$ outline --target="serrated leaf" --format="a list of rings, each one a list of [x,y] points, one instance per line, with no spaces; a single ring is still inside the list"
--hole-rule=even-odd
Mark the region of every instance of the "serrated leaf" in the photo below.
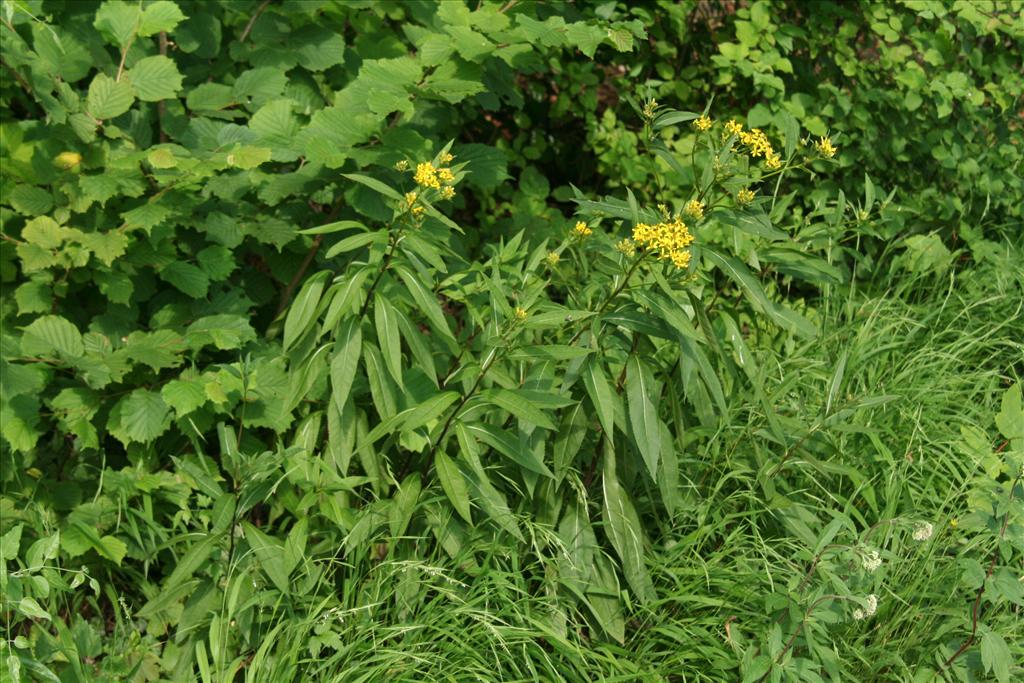
[[[277,99],[267,103],[256,112],[249,121],[249,127],[258,137],[260,143],[268,145],[272,148],[291,149],[295,143],[295,138],[300,128],[298,121],[292,111],[294,105],[292,100],[286,99]]]
[[[92,117],[101,120],[117,117],[130,109],[135,99],[135,92],[133,86],[126,79],[119,82],[100,72],[94,78],[89,87],[86,104],[87,110]]]
[[[245,145],[240,145],[227,155],[226,160],[228,165],[245,170],[251,170],[266,162],[270,161],[272,156],[272,150],[268,148]]]
[[[155,371],[180,365],[182,361],[181,355],[186,349],[185,339],[179,334],[169,329],[161,329],[151,333],[139,331],[132,332],[127,338],[127,344],[124,352],[127,357],[135,361],[146,365]]]
[[[27,242],[46,250],[58,249],[63,243],[65,238],[65,230],[51,218],[47,216],[40,216],[28,222],[22,229],[21,238]]]
[[[988,630],[982,636],[980,640],[981,660],[986,672],[992,672],[1000,683],[1007,683],[1010,679],[1010,668],[1013,663],[1013,656],[1006,642],[996,631]]]
[[[238,315],[224,314],[206,316],[195,321],[187,328],[185,338],[190,348],[198,350],[204,346],[211,344],[222,350],[235,349],[239,348],[256,337],[255,331],[251,326],[248,318]]]
[[[91,421],[101,406],[100,396],[95,392],[85,387],[70,387],[62,390],[50,403],[51,407],[58,418],[64,430],[77,436],[80,440],[80,446],[84,448],[98,448],[99,442],[97,432]]]
[[[112,230],[107,232],[82,233],[75,238],[99,260],[108,267],[126,251],[129,239],[127,235],[120,231]]]
[[[84,354],[84,347],[81,333],[71,322],[60,316],[49,315],[38,318],[24,329],[21,344],[23,353],[28,356],[52,356],[56,353],[67,358],[78,358]]]
[[[100,4],[93,25],[103,34],[108,37],[119,47],[124,47],[130,41],[138,26],[141,18],[138,3],[129,3],[117,0]]]
[[[49,212],[53,206],[53,198],[50,192],[41,188],[28,185],[18,185],[9,193],[6,198],[14,209],[20,213],[31,216],[40,216]]]
[[[178,24],[186,18],[176,3],[169,0],[158,0],[146,6],[142,13],[138,34],[144,37],[149,37],[161,32],[172,32]]]
[[[208,290],[209,278],[204,271],[194,265],[180,261],[174,261],[158,271],[159,276],[164,280],[172,285],[180,291],[194,298],[199,299],[205,298]]]
[[[573,45],[589,58],[593,58],[595,52],[597,48],[603,41],[606,35],[605,30],[597,26],[592,26],[582,22],[577,22],[567,25],[565,34],[566,40],[570,45]]]
[[[134,87],[137,97],[143,101],[158,101],[175,97],[182,87],[182,76],[179,72],[174,61],[164,55],[158,55],[140,59],[131,69],[126,72],[126,76]]]
[[[1019,382],[1004,392],[1001,399],[1000,410],[995,419],[996,425],[1005,438],[1012,442],[1014,450],[1024,450],[1024,400],[1022,400],[1022,385]]]
[[[207,398],[204,386],[201,382],[193,380],[184,380],[179,379],[168,382],[161,390],[161,395],[165,402],[174,409],[179,418],[184,415],[193,411],[206,403]]]
[[[211,281],[218,281],[226,279],[238,266],[232,250],[220,245],[211,245],[197,253],[196,257],[200,267],[207,275]]]
[[[170,424],[170,411],[159,392],[137,389],[121,400],[118,405],[120,409],[120,426],[125,435],[135,442],[148,443],[154,440],[166,431]]]
[[[49,283],[45,281],[33,279],[18,286],[14,293],[14,297],[18,307],[19,316],[29,313],[44,313],[50,311],[53,305],[53,295]]]

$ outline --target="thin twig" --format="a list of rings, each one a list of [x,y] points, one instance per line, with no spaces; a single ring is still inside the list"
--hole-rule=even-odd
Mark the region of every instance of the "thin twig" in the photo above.
[[[163,123],[166,112],[166,101],[160,100],[157,104],[159,135],[159,139],[161,143],[165,143],[168,139],[163,127]],[[159,48],[159,55],[166,56],[168,49],[168,41],[166,31],[161,31],[158,36]]]
[[[14,78],[19,84],[30,96],[33,95],[33,90],[27,81],[12,67],[4,60],[0,57],[0,64],[9,71]]]
[[[993,551],[985,579],[977,591],[972,610],[972,620],[971,631],[968,637],[956,652],[945,661],[942,668],[946,669],[972,645],[976,637],[977,629],[980,617],[981,602],[988,579],[993,575],[999,554],[999,547]],[[1011,505],[1008,506],[1001,527],[999,537],[1000,541],[1004,538],[1009,519]],[[1010,505],[1014,497],[1014,491],[1022,476],[1018,475],[1010,485],[1009,501]]]
[[[246,39],[253,27],[255,22],[270,3],[270,0],[264,0],[254,13],[245,27],[239,39],[239,43],[244,43]]]
[[[282,313],[289,303],[294,291],[303,277],[308,268],[311,264],[323,241],[323,235],[321,234],[315,237],[312,244],[298,270],[289,282],[282,294],[275,315],[275,319]],[[334,207],[326,220],[326,224],[333,222],[342,208],[342,202],[338,202]]]

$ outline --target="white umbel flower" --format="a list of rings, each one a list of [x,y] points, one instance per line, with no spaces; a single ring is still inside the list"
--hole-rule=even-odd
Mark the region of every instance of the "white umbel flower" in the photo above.
[[[882,560],[877,550],[871,550],[862,555],[862,567],[869,572],[873,572],[879,568],[882,563]]]
[[[933,525],[928,522],[919,522],[915,524],[912,536],[915,541],[923,542],[929,540],[933,534]]]
[[[866,596],[866,606],[863,608],[858,608],[854,610],[853,615],[854,620],[860,621],[870,617],[876,613],[878,605],[878,597],[874,594]]]

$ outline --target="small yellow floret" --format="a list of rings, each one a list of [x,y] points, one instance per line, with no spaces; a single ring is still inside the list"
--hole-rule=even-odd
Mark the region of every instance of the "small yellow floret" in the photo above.
[[[837,151],[837,149],[832,143],[829,137],[823,135],[815,145],[815,147],[820,154],[825,157],[830,158],[834,157]]]
[[[414,179],[416,183],[423,187],[428,187],[436,189],[440,189],[440,183],[438,178],[437,169],[429,162],[424,162],[417,165]]]
[[[455,180],[454,176],[452,172],[449,168],[442,168],[437,170],[437,176],[439,180],[443,183],[448,184],[453,184]]]
[[[399,171],[403,172],[408,170],[409,166],[409,162],[403,159],[395,163],[394,168]]]
[[[678,217],[670,221],[651,225],[640,223],[634,226],[633,235],[633,240],[645,248],[656,253],[658,258],[664,260],[671,260],[678,268],[686,268],[689,264],[691,256],[688,248],[694,239],[685,223]]]
[[[444,186],[440,192],[440,197],[445,200],[452,199],[455,194],[455,189],[451,186]]]
[[[560,261],[560,256],[557,252],[553,252],[553,251],[548,253],[545,259],[548,266],[554,268]]]
[[[630,238],[626,238],[615,244],[615,250],[627,257],[633,257],[636,252],[636,245]]]
[[[685,206],[684,211],[687,215],[697,220],[703,219],[705,206],[706,205],[698,200],[690,200]]]
[[[418,197],[418,193],[414,191],[410,191],[405,194],[404,198],[407,205],[411,208],[416,202]]]
[[[700,131],[705,131],[709,130],[712,126],[712,120],[705,115],[701,115],[701,116],[693,121],[692,125]]]
[[[725,137],[728,137],[730,135],[735,135],[739,136],[743,131],[743,126],[737,122],[733,119],[730,119],[725,125]]]
[[[517,306],[514,311],[514,316],[517,322],[523,322],[527,319],[528,315],[527,311],[521,307]]]
[[[744,205],[748,204],[754,200],[755,196],[754,192],[747,188],[743,188],[737,193],[736,200],[739,205]]]
[[[771,170],[775,170],[781,168],[781,161],[779,156],[777,153],[771,152],[766,156],[765,161],[765,167]]]
[[[447,164],[453,161],[454,157],[451,153],[443,153],[439,159],[440,163]]]
[[[573,230],[574,234],[582,238],[584,238],[592,234],[592,230],[584,221],[578,221],[575,225]]]

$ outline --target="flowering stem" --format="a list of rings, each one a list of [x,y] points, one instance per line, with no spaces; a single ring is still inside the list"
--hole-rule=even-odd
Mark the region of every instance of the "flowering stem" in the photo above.
[[[375,290],[384,274],[387,270],[392,259],[396,248],[402,237],[402,231],[400,230],[391,243],[387,252],[384,257],[380,270],[367,292],[367,296],[360,310],[359,315],[360,319],[365,314],[372,300]]]
[[[843,600],[849,600],[844,596],[830,594],[822,596],[816,600],[808,607],[803,616],[796,629],[772,664],[778,665],[794,644],[811,613],[821,602],[834,599]],[[771,666],[757,682],[760,683],[768,677],[771,671]]]
[[[998,546],[992,553],[985,578],[978,590],[973,605],[971,631],[968,637],[955,653],[945,661],[942,668],[946,669],[973,644],[976,637],[981,608],[981,601],[988,581],[994,572],[999,554]],[[1009,490],[1009,498],[1006,511],[1004,515],[999,534],[999,541],[1003,540],[1007,529],[1016,486],[1021,479],[1021,475],[1018,475],[1011,484]]]
[[[646,252],[636,260],[624,276],[623,280],[609,295],[604,301],[595,314],[598,318],[604,312],[615,298],[621,293],[628,283],[630,279],[639,266],[648,257]],[[581,328],[570,340],[569,345],[573,345],[583,333],[585,329]]]

